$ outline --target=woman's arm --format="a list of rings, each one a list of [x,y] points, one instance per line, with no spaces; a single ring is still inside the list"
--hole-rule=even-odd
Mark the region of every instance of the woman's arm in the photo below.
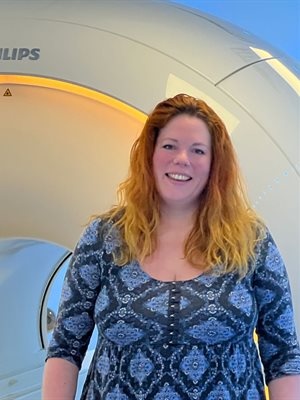
[[[43,392],[43,399],[48,400],[65,400],[74,399],[77,383],[78,371],[80,370],[92,333],[94,326],[94,320],[93,316],[95,303],[101,286],[101,272],[100,259],[102,255],[102,243],[99,238],[100,220],[95,220],[86,228],[77,245],[69,264],[64,281],[56,324],[47,351]]]
[[[258,320],[256,329],[261,359],[264,369],[266,384],[269,386],[271,399],[289,400],[295,398],[291,395],[295,393],[300,400],[300,392],[292,392],[294,386],[299,379],[300,373],[300,347],[297,338],[294,320],[292,300],[288,276],[284,263],[277,247],[270,233],[268,231],[266,236],[257,248],[256,268],[255,269],[253,282],[258,312]],[[281,394],[285,390],[287,390],[288,396]],[[288,387],[290,381],[291,388]]]
[[[42,400],[74,400],[76,392],[78,373],[79,371],[77,366],[66,360],[58,358],[51,358],[47,360],[44,371],[42,395]]]
[[[294,376],[285,376],[271,381],[268,386],[269,392],[270,400],[298,400],[300,397],[300,378],[299,374]]]

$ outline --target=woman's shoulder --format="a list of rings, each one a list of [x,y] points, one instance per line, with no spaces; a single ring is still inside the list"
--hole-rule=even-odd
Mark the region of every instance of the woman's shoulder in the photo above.
[[[110,211],[102,214],[92,216],[87,224],[83,234],[80,239],[79,244],[91,244],[95,243],[100,244],[101,242],[102,247],[109,253],[114,249],[121,246],[122,241],[120,231],[116,223],[120,217],[120,213],[115,214]]]
[[[285,263],[281,254],[279,247],[270,230],[267,226],[261,234],[257,243],[255,251],[255,261],[256,271],[262,271],[264,275],[266,269],[271,271],[275,273],[283,274],[285,269]]]
[[[263,225],[265,226],[261,226],[258,230],[256,244],[256,252],[266,251],[270,245],[275,245],[276,247],[275,241],[269,228],[267,227],[269,226]]]

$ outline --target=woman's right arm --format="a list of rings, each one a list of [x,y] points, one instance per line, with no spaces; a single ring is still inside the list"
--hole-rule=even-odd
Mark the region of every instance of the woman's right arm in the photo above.
[[[43,400],[65,400],[74,399],[76,391],[78,374],[90,340],[94,326],[94,320],[93,316],[95,303],[101,286],[101,272],[102,242],[99,235],[100,224],[100,220],[94,220],[86,229],[78,242],[68,267],[64,281],[56,324],[48,347],[47,354],[46,363],[44,371],[43,391]]]
[[[76,392],[78,373],[79,372],[78,367],[73,364],[65,359],[57,358],[51,358],[47,360],[44,371],[43,385],[42,400],[74,400]]]

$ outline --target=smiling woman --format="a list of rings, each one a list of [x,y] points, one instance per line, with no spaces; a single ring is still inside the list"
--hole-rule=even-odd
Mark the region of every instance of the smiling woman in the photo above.
[[[232,144],[224,124],[215,112],[202,100],[183,94],[160,102],[148,117],[140,135],[132,147],[129,176],[119,187],[119,203],[113,208],[92,220],[78,242],[64,281],[57,323],[49,346],[44,378],[43,400],[55,398],[73,399],[76,388],[76,381],[95,323],[101,339],[97,344],[81,396],[82,399],[104,399],[185,400],[187,396],[201,400],[238,400],[248,398],[265,400],[263,370],[271,392],[271,400],[283,395],[288,381],[290,399],[296,399],[300,385],[300,350],[296,336],[288,278],[282,258],[268,229],[250,206],[243,188]],[[257,329],[259,352],[252,336]]]

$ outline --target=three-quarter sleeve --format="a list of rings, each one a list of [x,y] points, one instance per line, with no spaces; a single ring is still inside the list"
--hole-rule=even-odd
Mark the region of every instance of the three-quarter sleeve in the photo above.
[[[94,328],[94,322],[93,315],[95,302],[99,292],[101,279],[101,267],[102,243],[99,236],[100,228],[99,230],[100,220],[96,219],[85,230],[81,236],[73,254],[65,276],[59,307],[57,320],[53,335],[48,348],[47,358],[54,357],[63,358],[73,363],[80,369],[84,357]]]
[[[272,380],[287,375],[295,375],[300,374],[300,351],[296,333],[290,287],[287,272],[284,263],[277,247],[270,233],[267,231],[266,236],[258,246],[256,268],[254,275],[254,285],[258,311],[257,331],[260,355],[264,370],[267,385]]]

